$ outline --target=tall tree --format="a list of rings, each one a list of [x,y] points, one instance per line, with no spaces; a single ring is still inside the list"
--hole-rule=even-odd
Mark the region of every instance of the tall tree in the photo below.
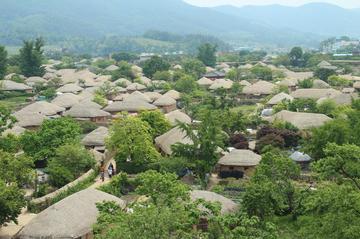
[[[7,52],[4,47],[0,45],[0,80],[5,76],[7,67]]]
[[[170,64],[160,56],[153,56],[148,60],[144,62],[143,67],[143,72],[147,77],[152,78],[155,73],[159,71],[165,71],[169,70],[170,66]]]
[[[10,128],[12,128],[13,124],[16,122],[16,118],[15,117],[11,115],[11,111],[6,107],[0,104],[0,135],[6,130]]]
[[[290,51],[289,56],[291,65],[297,67],[301,66],[303,55],[303,51],[301,47],[295,47]]]
[[[116,154],[115,157],[118,163],[130,163],[136,167],[143,167],[147,164],[156,161],[160,156],[153,144],[152,136],[152,132],[151,128],[148,123],[143,121],[139,118],[134,116],[123,115],[121,118],[114,121],[112,126],[110,129],[110,135],[107,142],[107,146]]]
[[[207,66],[214,67],[216,64],[216,56],[217,46],[209,43],[205,43],[198,48],[198,53],[197,58]]]
[[[43,76],[45,72],[44,68],[42,65],[44,57],[43,56],[43,50],[44,42],[42,38],[38,38],[34,41],[24,41],[23,47],[20,50],[20,67],[22,74],[28,77],[31,76]]]

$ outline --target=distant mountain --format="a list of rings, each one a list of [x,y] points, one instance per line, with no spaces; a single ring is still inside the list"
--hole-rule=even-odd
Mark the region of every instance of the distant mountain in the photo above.
[[[312,3],[297,7],[290,7],[278,5],[258,6],[247,6],[239,8],[232,6],[222,6],[214,8],[217,11],[224,14],[245,18],[259,23],[263,23],[273,27],[282,28],[289,28],[297,31],[304,32],[335,36],[346,35],[356,37],[360,37],[360,30],[359,26],[360,18],[360,9],[345,9],[331,4],[321,3]]]
[[[111,35],[128,36],[140,35],[149,30],[155,30],[172,32],[178,34],[208,34],[245,43],[277,44],[282,46],[296,44],[314,44],[319,38],[312,38],[307,35],[293,31],[289,31],[260,22],[247,19],[240,15],[224,13],[217,9],[204,8],[192,6],[180,0],[1,0],[0,26],[0,44],[19,44],[22,40],[37,36],[44,36],[51,44],[73,38],[100,38]]]

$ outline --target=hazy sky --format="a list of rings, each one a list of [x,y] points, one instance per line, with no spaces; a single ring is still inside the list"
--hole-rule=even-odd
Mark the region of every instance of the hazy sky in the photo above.
[[[297,6],[308,3],[315,2],[325,2],[334,4],[347,8],[360,8],[360,0],[183,0],[194,5],[203,6],[213,6],[229,4],[234,5],[240,6],[247,5],[262,5],[277,4],[293,6]]]

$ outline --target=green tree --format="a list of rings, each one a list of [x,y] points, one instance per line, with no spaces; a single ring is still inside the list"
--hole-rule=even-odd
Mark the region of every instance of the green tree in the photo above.
[[[118,163],[124,163],[128,162],[137,167],[143,167],[150,163],[157,161],[160,157],[160,155],[154,147],[152,137],[152,130],[148,123],[143,121],[139,118],[134,116],[123,115],[121,118],[114,121],[110,129],[109,136],[107,143],[107,147],[115,153],[115,157]]]
[[[136,193],[150,197],[157,206],[160,203],[170,205],[176,203],[179,199],[184,200],[189,200],[189,187],[177,179],[179,177],[175,174],[169,173],[161,173],[151,170],[150,170],[143,173],[139,174],[136,180],[137,185]]]
[[[328,78],[328,82],[331,86],[340,87],[346,87],[351,85],[351,81],[348,80],[344,78],[334,75]]]
[[[306,79],[299,81],[299,87],[302,88],[306,89],[311,88],[312,88],[314,84],[314,80],[310,78],[309,78],[307,79]]]
[[[336,103],[333,100],[329,99],[328,99],[323,101],[317,105],[317,110],[318,112],[326,115],[332,117],[334,116],[334,111],[335,111],[337,107]]]
[[[259,79],[267,81],[271,81],[273,77],[272,70],[268,67],[258,65],[260,66],[255,66],[252,68],[251,69],[251,73],[253,74]]]
[[[219,158],[219,148],[224,148],[224,143],[225,137],[220,125],[219,119],[214,116],[211,111],[207,110],[201,117],[201,123],[197,126],[184,124],[180,124],[180,128],[185,132],[187,136],[192,140],[193,144],[177,144],[173,146],[173,151],[176,156],[184,157],[188,159],[196,165],[194,169],[198,177],[203,180],[205,177],[205,175],[211,171],[217,162]]]
[[[111,72],[112,80],[115,81],[121,78],[134,79],[135,77],[130,64],[124,61],[122,61],[118,63],[118,67],[120,67],[116,70]]]
[[[6,130],[12,128],[12,127],[16,121],[16,118],[11,114],[11,110],[1,104],[0,105],[0,135]],[[1,81],[0,83],[1,85]]]
[[[206,43],[198,47],[198,53],[197,58],[206,66],[214,67],[216,64],[216,56],[217,46],[209,43]]]
[[[331,69],[323,68],[317,68],[314,73],[314,77],[316,77],[326,82],[328,82],[328,78],[331,76],[336,75],[336,74],[335,70]]]
[[[7,52],[4,47],[0,45],[0,80],[5,76],[7,68]]]
[[[154,138],[163,134],[169,130],[170,130],[171,126],[170,122],[166,119],[165,115],[159,110],[155,110],[157,111],[144,111],[139,114],[139,118],[143,121],[147,123],[148,123],[151,128],[151,134],[153,138]]]
[[[20,213],[22,208],[27,204],[24,197],[24,192],[18,187],[31,182],[34,177],[33,164],[33,160],[23,155],[19,156],[15,156],[14,154],[6,152],[0,150],[0,216],[0,226],[8,222],[12,221],[17,222],[17,218]]]
[[[49,173],[50,179],[51,184],[57,187],[63,186],[75,179],[95,165],[95,161],[92,155],[82,146],[78,144],[65,144],[56,149],[55,156],[49,160],[48,166],[47,168]]]
[[[336,119],[326,123],[322,126],[318,128],[312,129],[312,137],[305,143],[307,151],[310,153],[313,158],[318,159],[325,157],[324,149],[328,143],[335,143],[340,145],[350,143],[352,142],[352,133],[353,127],[349,127],[349,123],[344,120],[340,119]]]
[[[299,98],[301,99],[296,99],[289,103],[288,106],[288,110],[296,112],[316,112],[317,110],[316,102],[314,99],[306,98],[305,99]]]
[[[143,63],[143,72],[147,77],[152,78],[154,74],[158,71],[167,71],[170,69],[170,65],[166,60],[159,56],[154,56],[147,60]]]
[[[265,154],[264,154],[260,163],[257,167],[255,173],[251,179],[243,199],[243,204],[250,216],[257,216],[263,220],[266,216],[277,215],[291,215],[296,216],[298,207],[298,193],[292,180],[298,178],[300,175],[300,169],[298,165],[289,158],[276,151],[271,151]]]
[[[137,59],[137,58],[136,54],[134,54],[126,52],[118,52],[120,53],[116,53],[112,54],[111,58],[118,62],[124,61],[128,62],[132,62]]]
[[[38,131],[34,132],[27,131],[23,134],[21,138],[21,142],[23,149],[25,153],[31,156],[36,160],[41,160],[48,159],[55,155],[55,150],[59,147],[68,143],[79,142],[79,138],[81,133],[81,129],[78,123],[74,120],[70,118],[64,117],[60,118],[51,120],[46,120],[40,127]]]
[[[292,66],[297,67],[301,66],[303,58],[303,51],[301,47],[296,47],[292,48],[289,54],[290,62]]]
[[[153,80],[162,81],[170,81],[172,78],[171,73],[168,71],[157,71],[153,76]]]
[[[190,75],[184,75],[184,76],[179,79],[179,80],[175,82],[175,89],[180,92],[183,93],[190,93],[196,90],[198,86],[194,77]]]
[[[188,59],[184,61],[183,60],[182,67],[186,74],[189,74],[194,76],[198,78],[202,75],[206,73],[206,68],[202,61],[201,61],[197,59]]]
[[[5,223],[13,221],[17,223],[17,218],[20,213],[21,213],[21,209],[25,206],[26,206],[26,203],[23,192],[18,188],[16,184],[7,185],[4,181],[0,179],[0,209],[1,207],[0,214],[0,226],[4,225]]]
[[[34,41],[24,41],[23,47],[20,50],[20,67],[22,74],[28,77],[31,76],[43,76],[45,72],[45,70],[43,66],[42,67],[44,57],[43,54],[43,50],[44,42],[42,38],[39,38]]]

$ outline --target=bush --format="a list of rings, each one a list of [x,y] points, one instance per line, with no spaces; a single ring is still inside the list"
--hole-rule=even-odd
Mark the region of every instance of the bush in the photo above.
[[[248,149],[249,147],[249,143],[245,135],[238,133],[240,134],[235,134],[230,137],[229,142],[231,146],[237,149]]]
[[[87,134],[91,132],[97,128],[98,127],[96,123],[89,121],[82,121],[80,122],[79,123],[83,134]]]
[[[192,166],[187,159],[179,157],[167,157],[162,159],[157,162],[150,165],[149,168],[163,173],[174,173],[181,177],[185,175],[187,170],[188,169],[192,167]]]
[[[313,84],[314,80],[310,78],[309,79],[305,79],[301,81],[299,81],[299,87],[302,88],[306,88],[304,89],[311,88],[312,88],[314,84],[314,82]]]
[[[130,192],[134,190],[135,186],[134,187],[134,182],[129,179],[127,174],[125,173],[121,173],[113,177],[109,184],[106,184],[102,186],[99,188],[100,190],[118,197],[120,197],[124,195],[126,195]]]
[[[271,146],[279,148],[284,148],[285,144],[285,142],[283,138],[279,135],[275,134],[269,134],[263,137],[262,137],[257,141],[255,151],[259,153],[263,153],[265,148],[266,147]]]

